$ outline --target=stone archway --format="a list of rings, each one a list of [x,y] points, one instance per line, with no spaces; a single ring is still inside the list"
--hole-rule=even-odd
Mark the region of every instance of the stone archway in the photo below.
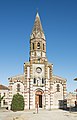
[[[35,92],[35,105],[36,107],[38,102],[38,105],[41,109],[42,107],[42,97],[43,91],[39,89]]]

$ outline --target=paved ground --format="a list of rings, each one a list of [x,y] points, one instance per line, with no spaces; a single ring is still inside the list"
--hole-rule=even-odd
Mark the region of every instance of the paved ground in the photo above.
[[[66,111],[60,110],[53,110],[49,111],[43,110],[39,110],[38,114],[34,113],[36,112],[32,110],[28,111],[21,111],[17,112],[7,111],[0,111],[0,120],[77,120],[77,112],[74,112],[70,113]]]

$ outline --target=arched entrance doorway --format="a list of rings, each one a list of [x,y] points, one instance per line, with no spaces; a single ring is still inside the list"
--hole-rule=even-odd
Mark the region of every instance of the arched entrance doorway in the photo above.
[[[39,90],[38,89],[35,93],[35,105],[36,107],[38,102],[39,107],[42,108],[42,97],[43,91]]]

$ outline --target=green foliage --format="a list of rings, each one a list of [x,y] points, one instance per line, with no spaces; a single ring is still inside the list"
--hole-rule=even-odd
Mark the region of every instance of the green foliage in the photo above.
[[[0,94],[0,103],[1,101],[4,97],[3,95],[2,98]]]
[[[1,93],[0,95],[0,108],[1,106],[1,102],[5,96],[5,95],[1,97]]]
[[[18,93],[14,95],[12,100],[11,109],[11,110],[16,111],[24,110],[24,100],[23,96]]]

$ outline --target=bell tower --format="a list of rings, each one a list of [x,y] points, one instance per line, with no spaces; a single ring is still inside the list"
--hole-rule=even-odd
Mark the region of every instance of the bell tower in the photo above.
[[[38,13],[37,12],[35,20],[34,25],[31,36],[30,37],[30,62],[33,63],[42,63],[46,61],[47,61],[46,56],[46,41],[45,37],[41,23],[40,18]]]

